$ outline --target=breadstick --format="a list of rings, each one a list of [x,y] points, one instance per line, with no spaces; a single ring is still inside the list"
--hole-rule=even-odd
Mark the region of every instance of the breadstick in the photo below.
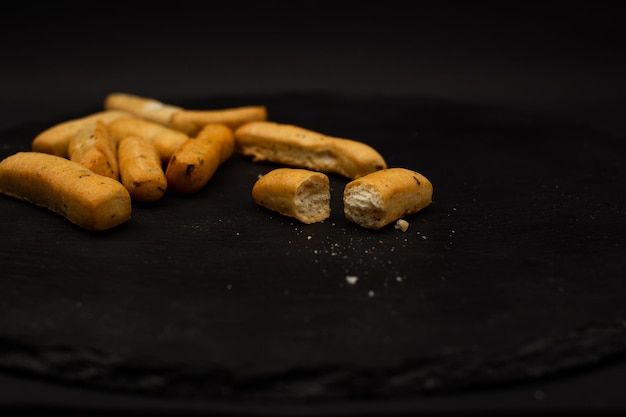
[[[189,137],[184,133],[167,127],[155,122],[150,121],[137,117],[127,117],[116,120],[109,125],[109,130],[114,139],[119,143],[124,138],[128,136],[138,136],[152,141],[155,145],[158,151],[162,163],[166,163],[171,157],[175,150],[179,148]]]
[[[333,137],[316,132],[297,126],[266,121],[259,121],[245,124],[235,130],[236,146],[236,151],[247,157],[251,157],[254,162],[265,161],[276,163],[328,173],[334,173],[353,179],[387,167],[385,160],[376,150],[364,143],[355,140]]]
[[[47,153],[64,157],[68,157],[68,148],[70,139],[85,127],[94,126],[96,121],[100,120],[107,125],[118,118],[130,116],[130,113],[120,110],[105,110],[79,118],[59,123],[39,133],[33,140],[31,146],[31,151]]]
[[[286,216],[294,218],[305,224],[310,224],[323,221],[330,216],[330,188],[328,176],[322,173],[305,169],[291,168],[277,168],[267,173],[257,180],[253,187],[252,192],[253,199],[258,205]]]
[[[139,136],[127,136],[120,141],[118,147],[118,159],[120,171],[120,178],[123,185],[129,192],[132,199],[141,202],[153,202],[161,199],[167,188],[167,181],[162,166],[159,154],[154,143],[149,140]]]
[[[119,182],[108,177],[96,174],[81,164],[56,155],[37,152],[19,152],[6,158],[0,162],[0,192],[9,196],[35,204],[63,216],[71,222],[85,229],[93,231],[103,231],[122,224],[131,217],[131,198],[125,187]]]
[[[421,174],[405,168],[390,168],[377,171],[352,181],[345,186],[343,195],[344,213],[347,219],[369,229],[378,229],[405,216],[418,212],[432,202],[433,187],[431,182]]]
[[[200,132],[196,138],[190,138],[176,150],[167,165],[166,172],[167,183],[169,188],[181,194],[190,194],[200,190],[207,183],[217,170],[220,164],[227,160],[232,154],[234,150],[234,135],[232,129],[223,124],[207,124]]]
[[[108,110],[124,110],[138,117],[166,126],[170,126],[170,120],[173,113],[183,110],[181,107],[163,103],[155,99],[136,95],[118,92],[114,92],[106,96],[104,103],[104,108]]]
[[[75,136],[71,138],[68,149],[68,155],[70,160],[77,162],[97,173],[111,178],[117,180],[119,179],[119,173],[117,157],[117,146],[109,134],[108,128],[101,120],[97,120],[93,127],[91,124],[81,129]]]
[[[170,127],[185,132],[188,136],[193,136],[197,135],[204,125],[211,123],[222,123],[228,125],[231,129],[235,129],[243,124],[253,121],[262,121],[267,120],[267,108],[264,106],[242,106],[233,108],[210,110],[185,110],[174,113],[170,120]]]

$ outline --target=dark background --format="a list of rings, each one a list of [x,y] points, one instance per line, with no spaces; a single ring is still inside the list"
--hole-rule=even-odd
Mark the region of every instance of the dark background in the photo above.
[[[402,2],[388,1],[372,5],[343,2],[235,2],[231,3],[178,1],[169,4],[112,2],[100,3],[73,2],[19,3],[0,15],[1,62],[0,71],[0,130],[36,121],[57,120],[102,105],[105,96],[112,91],[135,93],[175,104],[189,99],[240,94],[302,91],[433,97],[471,103],[489,104],[545,115],[594,128],[623,139],[626,133],[622,120],[626,102],[623,16],[614,2],[499,2],[473,1]],[[493,391],[404,403],[363,405],[318,411],[328,413],[495,411],[625,410],[624,387],[626,380],[626,364],[619,362],[548,381]],[[0,374],[0,406],[10,409],[25,406],[77,406],[105,410],[115,406],[138,411],[149,405],[142,400],[48,385],[18,375]],[[215,405],[211,412],[235,411]]]

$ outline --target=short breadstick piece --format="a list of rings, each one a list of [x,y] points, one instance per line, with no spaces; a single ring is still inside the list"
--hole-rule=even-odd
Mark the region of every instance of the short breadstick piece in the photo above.
[[[330,188],[328,176],[322,173],[305,169],[291,168],[277,168],[267,173],[257,180],[253,187],[252,192],[253,199],[258,205],[286,216],[294,218],[306,224],[320,222],[330,217]]]
[[[77,162],[98,174],[106,176],[116,180],[119,180],[119,173],[117,157],[117,145],[110,135],[107,127],[101,120],[97,120],[95,124],[86,126],[78,132],[75,136],[71,138],[68,149],[69,160]]]
[[[167,188],[167,181],[162,166],[159,154],[153,142],[142,137],[136,136],[127,136],[120,141],[118,147],[118,159],[120,171],[120,180],[129,192],[133,200],[143,202],[153,202],[161,199]]]
[[[78,163],[56,155],[36,152],[19,152],[6,158],[0,162],[0,192],[9,196],[35,204],[63,216],[71,222],[85,229],[93,231],[103,231],[119,225],[129,220],[131,213],[131,198],[127,190],[120,182],[105,176],[99,175]]]
[[[118,118],[131,116],[131,114],[125,111],[117,110],[106,110],[79,118],[59,123],[39,133],[33,140],[31,146],[31,151],[47,153],[64,157],[68,157],[68,148],[70,140],[83,128],[94,127],[97,120],[100,120],[107,125]]]
[[[173,113],[170,122],[170,127],[183,132],[190,136],[196,136],[204,125],[211,123],[220,123],[228,125],[233,130],[248,122],[257,121],[263,121],[267,120],[267,107],[259,105],[257,106],[245,106],[222,109],[208,110],[185,110]]]
[[[121,92],[109,93],[105,98],[104,105],[105,110],[123,110],[133,114],[135,116],[166,126],[170,126],[170,119],[174,113],[183,110],[183,108],[176,106],[164,103],[155,99]]]
[[[297,126],[266,121],[245,123],[235,131],[236,145],[236,151],[247,157],[251,157],[254,162],[265,161],[328,173],[334,173],[353,179],[387,167],[386,162],[379,152],[367,144],[355,140],[333,137]]]
[[[376,230],[403,217],[417,212],[432,203],[433,187],[430,181],[420,173],[404,168],[389,168],[366,175],[350,182],[345,186],[343,195],[344,213],[347,219],[358,224],[363,227]]]
[[[182,194],[190,194],[198,191],[206,185],[221,164],[231,156],[234,150],[234,135],[232,129],[223,124],[207,124],[200,132],[197,137],[189,139],[176,150],[167,165],[166,174],[168,188]]]
[[[151,141],[154,143],[160,156],[162,164],[168,162],[175,150],[179,148],[189,137],[182,132],[167,127],[155,122],[150,121],[137,117],[126,117],[114,121],[108,126],[110,133],[118,144],[124,138],[128,136],[135,136],[142,137]]]

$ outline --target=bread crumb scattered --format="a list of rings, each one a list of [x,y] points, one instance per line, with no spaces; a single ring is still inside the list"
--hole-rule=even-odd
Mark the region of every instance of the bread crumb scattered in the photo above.
[[[401,232],[406,232],[409,226],[409,224],[406,220],[402,219],[398,219],[394,227],[396,227],[394,228],[403,231]]]
[[[374,297],[375,294],[373,290],[370,290],[368,293],[369,297]]]
[[[354,285],[356,284],[358,280],[358,276],[351,275],[347,275],[345,278],[348,284]]]

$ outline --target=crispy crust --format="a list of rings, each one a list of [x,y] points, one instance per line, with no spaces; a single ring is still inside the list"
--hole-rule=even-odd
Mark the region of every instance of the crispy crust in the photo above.
[[[129,220],[131,213],[131,199],[127,190],[120,182],[105,176],[99,175],[78,163],[56,155],[36,152],[19,152],[4,159],[0,164],[0,192],[7,195],[48,209],[66,218],[71,222],[87,230],[101,231],[115,227]]]
[[[328,176],[322,173],[304,169],[288,168],[277,168],[267,173],[257,180],[253,187],[252,192],[253,199],[258,205],[286,216],[294,218],[306,224],[320,222],[330,217],[330,188]]]
[[[133,200],[143,202],[153,202],[161,199],[167,188],[167,181],[164,173],[159,155],[155,145],[152,141],[138,136],[128,136],[120,141],[118,149],[118,157],[121,182],[130,194]]]
[[[169,128],[158,123],[132,116],[118,119],[108,125],[110,133],[118,144],[123,139],[128,136],[133,136],[142,137],[153,142],[157,149],[162,163],[168,162],[175,150],[179,148],[189,137],[182,132]]]
[[[83,117],[62,122],[52,126],[39,133],[33,140],[31,146],[31,150],[35,152],[41,152],[60,156],[64,157],[68,157],[68,148],[70,140],[82,129],[87,128],[93,128],[97,120],[100,120],[107,125],[120,118],[132,115],[126,111],[118,110],[105,110],[100,112],[94,113]]]
[[[245,123],[235,131],[236,145],[236,151],[250,158],[255,162],[264,161],[329,173],[338,174],[353,179],[387,167],[385,160],[378,151],[366,144],[355,140],[333,137],[293,125],[264,121]]]
[[[405,168],[390,168],[372,173],[352,181],[345,186],[343,195],[344,213],[347,219],[369,229],[379,229],[392,222],[421,210],[432,203],[433,187],[431,182],[421,174]]]
[[[264,106],[243,106],[233,108],[209,110],[185,110],[173,113],[170,122],[170,127],[181,131],[192,137],[198,134],[201,129],[207,124],[214,123],[221,123],[227,125],[233,130],[246,123],[254,121],[262,121],[267,120],[267,108]]]
[[[232,155],[234,148],[234,135],[232,129],[223,124],[207,124],[196,138],[191,138],[184,143],[175,151],[167,165],[166,174],[169,189],[182,194],[190,194],[198,191],[205,186],[217,170],[220,164],[224,162]]]
[[[173,114],[184,109],[176,106],[164,103],[155,99],[126,93],[115,92],[105,96],[104,107],[107,110],[124,110],[138,117],[166,126],[170,126],[170,120]]]
[[[108,128],[101,120],[97,120],[94,126],[89,125],[80,130],[75,136],[71,138],[68,149],[68,156],[70,160],[77,162],[98,174],[106,176],[119,181],[119,170],[117,158],[117,148],[116,144],[109,134]]]

